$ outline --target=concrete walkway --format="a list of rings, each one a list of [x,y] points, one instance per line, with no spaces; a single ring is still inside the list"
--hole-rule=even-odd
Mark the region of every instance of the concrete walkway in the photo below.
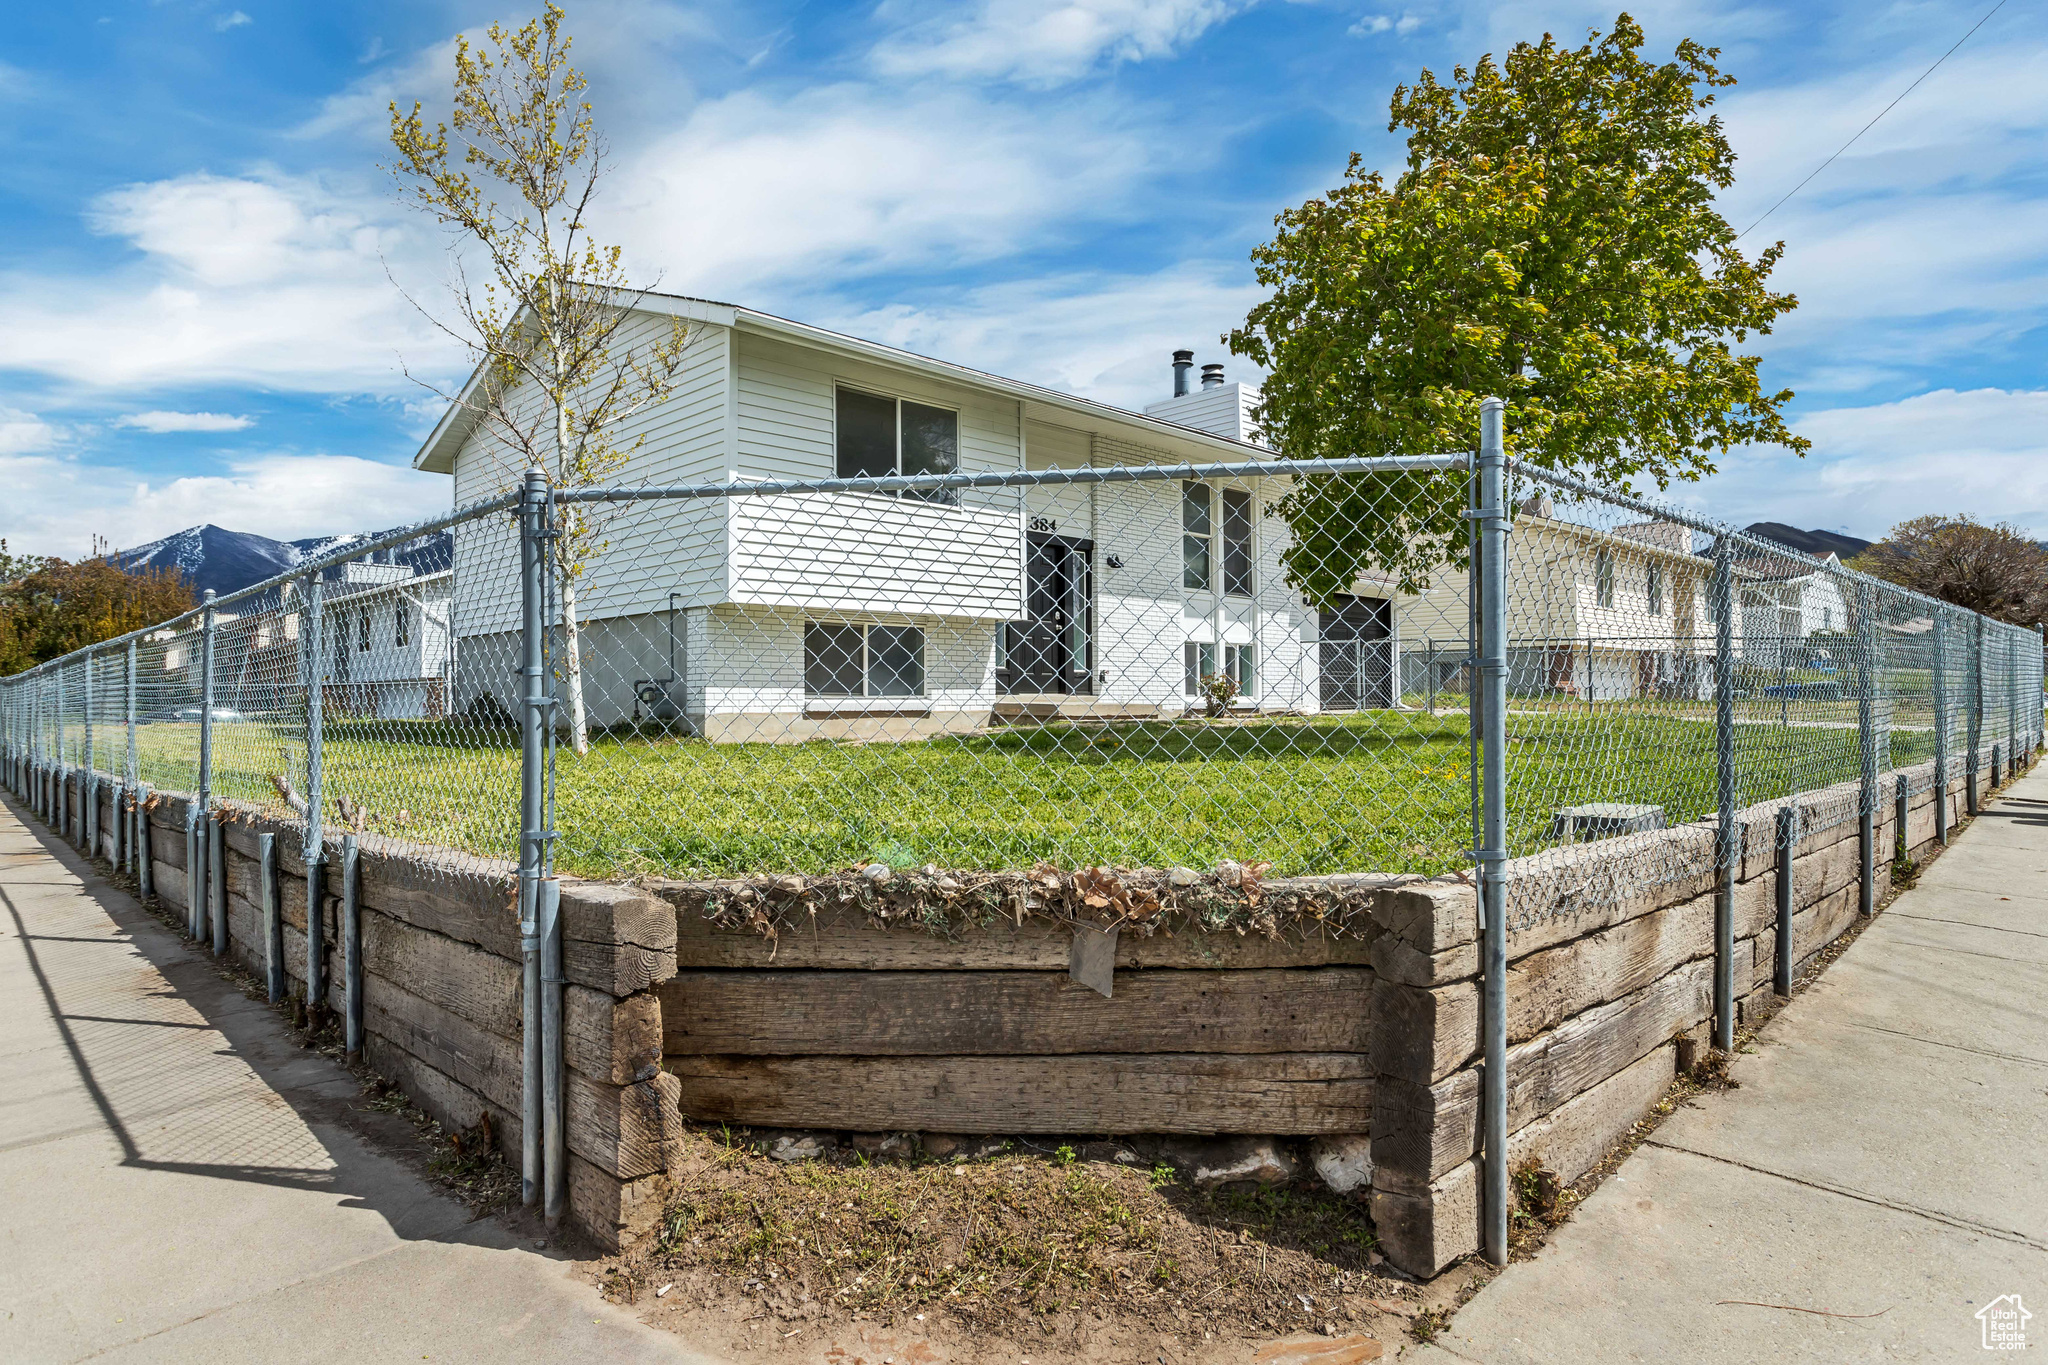
[[[376,1135],[403,1122],[365,1108],[356,1082],[335,1065],[292,1044],[269,1006],[249,1000],[216,975],[208,961],[8,803],[0,813],[0,1208],[0,1359],[13,1361],[432,1360],[671,1362],[707,1360],[603,1301],[571,1268],[497,1220],[480,1221],[411,1172]]]
[[[1432,1362],[1815,1361],[1986,1359],[1977,1311],[2013,1293],[2032,1314],[2048,1314],[2048,764],[1998,798],[1820,980],[1774,1019],[1732,1069],[1741,1089],[1706,1097],[1671,1118],[1530,1262],[1513,1265],[1460,1312],[1436,1345],[1403,1356]],[[2048,1344],[2048,1315],[2026,1333],[2035,1349]]]

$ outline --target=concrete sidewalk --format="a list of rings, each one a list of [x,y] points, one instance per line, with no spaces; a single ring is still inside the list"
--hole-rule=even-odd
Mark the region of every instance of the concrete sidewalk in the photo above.
[[[597,1295],[571,1268],[494,1219],[480,1221],[415,1174],[370,1135],[401,1122],[365,1108],[356,1081],[329,1061],[292,1045],[275,1013],[222,981],[207,960],[9,804],[0,814],[0,1208],[0,1358],[8,1361],[285,1359],[706,1362]]]
[[[1461,1310],[1435,1346],[1411,1349],[1403,1358],[1436,1362],[1775,1361],[1985,1359],[1978,1310],[2015,1293],[2031,1313],[2048,1313],[2048,764],[2005,791],[1818,981],[1765,1027],[1753,1052],[1734,1060],[1740,1090],[1708,1096],[1672,1117],[1530,1262],[1513,1265]],[[2031,1344],[2048,1343],[2048,1316],[2027,1332]]]

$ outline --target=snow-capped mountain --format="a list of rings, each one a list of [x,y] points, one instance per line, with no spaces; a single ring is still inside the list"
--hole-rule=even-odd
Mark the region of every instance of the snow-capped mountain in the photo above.
[[[284,541],[207,524],[182,530],[159,540],[108,555],[109,560],[128,570],[174,569],[189,578],[197,592],[209,589],[222,595],[278,574],[366,536],[347,535]],[[379,553],[380,558],[425,572],[448,567],[451,544],[450,533],[440,532]]]

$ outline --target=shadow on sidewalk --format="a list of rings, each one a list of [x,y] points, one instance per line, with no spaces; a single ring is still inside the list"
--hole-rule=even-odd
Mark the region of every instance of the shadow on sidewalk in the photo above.
[[[427,1145],[411,1120],[373,1108],[355,1074],[297,1043],[277,1012],[224,978],[210,952],[194,947],[8,798],[6,840],[29,845],[0,860],[0,898],[41,1002],[90,1108],[56,1099],[66,1087],[53,1070],[41,1078],[47,1098],[0,1126],[0,1153],[103,1130],[118,1145],[121,1166],[326,1194],[345,1207],[374,1210],[403,1239],[443,1239],[483,1218],[427,1181]],[[538,1234],[511,1224],[532,1221],[514,1210],[492,1241]]]

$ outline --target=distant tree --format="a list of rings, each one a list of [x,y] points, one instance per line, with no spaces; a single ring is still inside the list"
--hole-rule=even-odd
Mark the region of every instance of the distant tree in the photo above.
[[[188,610],[197,603],[190,582],[172,568],[130,572],[99,555],[74,562],[56,558],[12,555],[0,540],[0,673],[15,673],[93,643],[119,636]]]
[[[559,489],[593,486],[618,473],[640,440],[623,441],[620,425],[670,395],[694,331],[681,319],[653,327],[631,323],[631,308],[644,293],[628,280],[620,247],[598,245],[585,219],[609,163],[583,94],[588,81],[566,62],[571,45],[561,6],[549,2],[543,15],[512,32],[492,23],[484,47],[457,38],[452,139],[447,124],[428,129],[417,101],[408,113],[390,105],[394,171],[410,200],[481,252],[490,276],[476,284],[459,267],[453,285],[455,321],[430,320],[468,347],[481,382],[468,394],[433,390],[449,402],[465,404],[504,456],[503,484],[509,486],[526,468],[540,466]],[[578,599],[580,582],[602,547],[602,514],[589,505],[565,505],[558,516],[555,558],[571,742],[578,754],[589,747]]]
[[[1925,516],[1900,523],[1882,540],[1850,561],[1851,566],[1902,586],[2002,621],[2035,628],[2048,621],[2048,549],[2011,524],[1986,526],[1969,517]]]
[[[1806,451],[1780,415],[1791,391],[1764,392],[1756,358],[1734,350],[1797,302],[1764,286],[1784,247],[1781,242],[1746,260],[1714,199],[1733,182],[1734,153],[1709,105],[1734,80],[1712,64],[1719,51],[1686,39],[1663,66],[1643,60],[1641,27],[1623,13],[1610,33],[1571,50],[1545,38],[1456,71],[1448,87],[1428,72],[1393,93],[1389,131],[1408,129],[1406,168],[1390,185],[1354,154],[1343,185],[1279,216],[1276,239],[1252,253],[1260,282],[1273,291],[1225,341],[1269,370],[1259,421],[1266,436],[1288,458],[1429,454],[1473,449],[1482,397],[1503,397],[1510,455],[1605,482],[1693,480],[1715,468],[1709,453],[1756,441]],[[1420,475],[1309,480],[1279,508],[1292,525],[1289,576],[1317,600],[1342,591],[1364,570],[1384,569],[1416,588],[1436,565],[1462,561],[1464,478]]]

